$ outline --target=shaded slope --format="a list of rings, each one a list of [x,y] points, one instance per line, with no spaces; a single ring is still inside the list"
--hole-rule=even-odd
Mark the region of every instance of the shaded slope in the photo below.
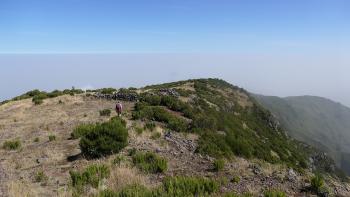
[[[345,167],[350,165],[348,155],[350,151],[350,109],[340,104],[324,98],[309,96],[292,97],[282,98],[256,95],[256,98],[268,109],[274,114],[284,127],[286,127],[290,135],[297,139],[313,145],[329,153],[336,160],[337,164],[349,173],[350,171]]]

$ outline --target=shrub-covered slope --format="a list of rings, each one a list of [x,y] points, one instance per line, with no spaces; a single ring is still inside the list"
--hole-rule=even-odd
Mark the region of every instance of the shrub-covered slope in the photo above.
[[[289,134],[299,140],[319,148],[324,151],[328,152],[336,161],[340,167],[350,173],[348,166],[350,166],[349,159],[350,145],[350,109],[340,104],[324,98],[310,96],[290,97],[284,98],[264,96],[257,95],[256,97],[259,102],[273,113],[280,122],[287,130]]]
[[[145,87],[146,92],[140,95],[140,100],[136,105],[136,109],[134,115],[134,119],[147,119],[160,121],[165,123],[171,130],[197,133],[200,135],[198,152],[216,157],[229,157],[233,155],[242,156],[248,158],[258,158],[273,163],[284,163],[297,169],[301,169],[306,167],[306,156],[299,143],[288,138],[274,120],[269,112],[265,110],[244,90],[219,79],[200,79]],[[181,95],[179,97],[173,97],[161,91],[170,88]],[[170,110],[180,112],[185,118],[178,116],[166,110]]]
[[[37,91],[30,92],[19,98],[0,105],[0,183],[0,196],[152,196],[156,197],[195,196],[288,196],[316,194],[323,195],[329,194],[349,196],[350,186],[327,173],[316,177],[310,169],[309,157],[315,150],[289,138],[273,119],[269,112],[265,110],[244,90],[217,79],[200,79],[150,86],[139,89],[131,88],[118,90],[111,88],[85,92],[62,92],[58,91],[54,94]],[[124,110],[121,118],[117,118],[114,109],[116,103],[115,98],[123,103]],[[326,161],[326,157],[322,155],[317,160]],[[40,102],[35,102],[35,95]]]

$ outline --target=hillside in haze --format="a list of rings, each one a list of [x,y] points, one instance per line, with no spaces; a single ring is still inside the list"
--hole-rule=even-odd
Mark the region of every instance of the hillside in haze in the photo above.
[[[270,110],[287,130],[289,134],[297,139],[315,146],[328,153],[333,157],[338,165],[344,170],[350,173],[350,160],[349,156],[350,150],[350,108],[325,98],[309,96],[305,96],[281,98],[277,97],[256,95],[256,97],[263,106]]]
[[[279,126],[270,112],[261,107],[247,91],[219,79],[198,79],[148,86],[141,88],[116,89],[112,88],[84,91],[76,89],[48,92],[34,90],[0,104],[0,196],[54,196],[145,197],[221,196],[225,197],[248,196],[308,196],[312,194],[327,195],[349,196],[350,186],[336,175],[331,160],[318,151],[286,135],[283,128]],[[117,100],[123,103],[124,110],[120,119],[114,109]]]

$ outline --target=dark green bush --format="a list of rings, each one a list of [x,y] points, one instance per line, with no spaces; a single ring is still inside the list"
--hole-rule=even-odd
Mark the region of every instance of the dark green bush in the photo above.
[[[149,152],[143,153],[144,152],[139,152],[132,156],[132,157],[134,165],[135,165],[140,169],[146,172],[151,173],[162,173],[166,171],[167,169],[167,160],[153,153]]]
[[[104,89],[100,89],[99,92],[102,94],[112,94],[117,91],[115,88],[102,88]]]
[[[110,172],[109,168],[105,165],[99,165],[96,164],[88,166],[83,172],[70,171],[71,183],[74,188],[78,191],[81,192],[86,185],[90,185],[95,188],[97,188],[102,180],[109,177],[110,176]]]
[[[38,96],[39,97],[35,96],[34,96],[32,100],[32,101],[35,105],[39,105],[43,103],[43,99]]]
[[[221,159],[216,159],[214,162],[214,170],[218,172],[223,170],[225,166],[225,160]]]
[[[12,140],[6,141],[3,143],[3,149],[8,150],[18,150],[21,146],[21,141],[17,139],[16,140]]]
[[[49,135],[49,141],[52,142],[50,141],[55,141],[56,140],[56,136],[54,135]]]
[[[161,122],[166,123],[168,128],[175,131],[179,132],[182,131],[186,131],[188,127],[188,123],[182,118],[172,114],[162,107],[156,106],[148,106],[145,104],[140,103],[136,106],[136,110],[133,114],[134,119],[144,119],[153,120]]]
[[[136,148],[133,148],[128,150],[128,155],[130,156],[134,156],[137,152]]]
[[[109,109],[105,109],[103,110],[102,110],[98,113],[100,113],[100,116],[110,116],[111,114],[111,110]]]
[[[218,133],[204,132],[200,137],[199,141],[199,145],[197,148],[196,152],[203,154],[207,154],[211,156],[219,158],[222,157],[230,157],[232,156],[232,152],[230,148],[227,144],[225,140],[225,136],[217,134]]]
[[[127,145],[128,132],[125,125],[125,121],[117,118],[113,118],[108,122],[100,124],[96,124],[92,130],[83,135],[81,139],[79,144],[83,154],[90,158],[97,158],[105,156],[112,154],[117,153]]]
[[[73,139],[77,139],[85,135],[93,130],[94,130],[95,126],[94,124],[82,124],[78,126],[72,131],[71,136]]]

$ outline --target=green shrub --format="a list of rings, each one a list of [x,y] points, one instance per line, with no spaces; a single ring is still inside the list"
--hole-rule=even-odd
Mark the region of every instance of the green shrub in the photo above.
[[[100,165],[94,164],[89,166],[82,172],[80,172],[70,171],[71,183],[74,188],[79,191],[83,191],[82,190],[86,185],[90,185],[95,188],[97,188],[102,180],[109,177],[110,176],[110,172],[109,168],[105,165]]]
[[[144,129],[151,131],[153,131],[155,129],[156,125],[154,122],[146,122],[145,127],[144,125]]]
[[[153,194],[153,192],[145,187],[140,185],[131,185],[122,189],[121,191],[117,192],[106,190],[102,192],[99,193],[98,197],[152,197],[161,196]]]
[[[150,173],[162,173],[166,171],[167,169],[167,160],[153,153],[149,152],[143,153],[144,152],[139,152],[132,156],[133,164],[143,171]]]
[[[209,196],[213,194],[219,190],[219,184],[211,179],[191,177],[169,177],[164,180],[162,185],[158,187],[153,189],[149,189],[141,185],[130,185],[126,187],[119,191],[115,191],[107,190],[99,193],[98,197],[182,197]]]
[[[317,174],[311,179],[311,190],[316,193],[320,192],[324,186],[324,178],[321,176],[323,175]]]
[[[284,192],[277,190],[270,190],[265,192],[264,193],[264,197],[286,197],[286,194]]]
[[[54,135],[49,135],[49,141],[52,142],[50,141],[55,141],[56,140],[56,136]]]
[[[177,132],[186,131],[188,127],[188,123],[182,118],[172,114],[162,107],[156,106],[147,106],[147,104],[141,103],[136,105],[135,110],[136,110],[133,114],[133,118],[136,119],[144,119],[153,120],[161,122],[166,123],[168,128]]]
[[[137,134],[140,135],[143,133],[143,128],[135,126],[137,127],[134,128]]]
[[[161,137],[161,133],[157,132],[156,132],[151,135],[151,139],[155,140],[160,138]]]
[[[41,105],[43,103],[43,99],[35,98],[35,96],[32,100],[32,102],[36,105]]]
[[[37,136],[34,140],[35,143],[36,141],[36,143],[40,141],[38,137]]]
[[[94,130],[95,126],[94,124],[82,124],[74,128],[73,132],[71,134],[72,139],[77,139],[85,135],[93,130]]]
[[[221,159],[216,159],[214,162],[214,170],[217,172],[222,171],[224,169],[225,165],[225,160]]]
[[[212,194],[218,191],[219,189],[219,184],[213,180],[208,179],[204,178],[186,177],[170,177],[172,178],[167,178],[163,183],[163,187],[165,192],[170,196],[203,196]]]
[[[40,171],[36,172],[36,173],[34,177],[35,182],[42,183],[40,182],[45,182],[49,179],[48,178],[43,171]]]
[[[231,181],[231,182],[235,183],[239,183],[241,179],[240,178],[239,176],[234,176]]]
[[[3,144],[3,149],[8,150],[18,150],[21,146],[21,141],[18,139],[14,140],[5,141]]]
[[[100,113],[100,116],[110,116],[111,114],[111,110],[109,109],[105,109],[103,110],[102,110],[98,113]]]
[[[119,166],[122,162],[123,161],[126,159],[122,156],[120,155],[118,155],[113,159],[112,164],[114,165],[118,165]]]
[[[137,152],[136,148],[133,148],[128,150],[128,155],[130,156],[134,156]]]
[[[214,133],[206,132],[201,135],[199,141],[199,145],[197,148],[196,152],[203,154],[207,154],[211,156],[220,158],[221,157],[231,157],[232,153],[231,149],[230,148],[227,144],[225,140],[225,136]]]
[[[81,139],[79,144],[83,154],[90,158],[97,158],[117,153],[122,149],[127,146],[128,138],[128,132],[126,128],[125,121],[118,118],[112,118],[110,121],[100,124],[95,125],[92,130],[83,135]]]
[[[104,88],[99,90],[101,94],[112,94],[117,91],[115,88]]]

